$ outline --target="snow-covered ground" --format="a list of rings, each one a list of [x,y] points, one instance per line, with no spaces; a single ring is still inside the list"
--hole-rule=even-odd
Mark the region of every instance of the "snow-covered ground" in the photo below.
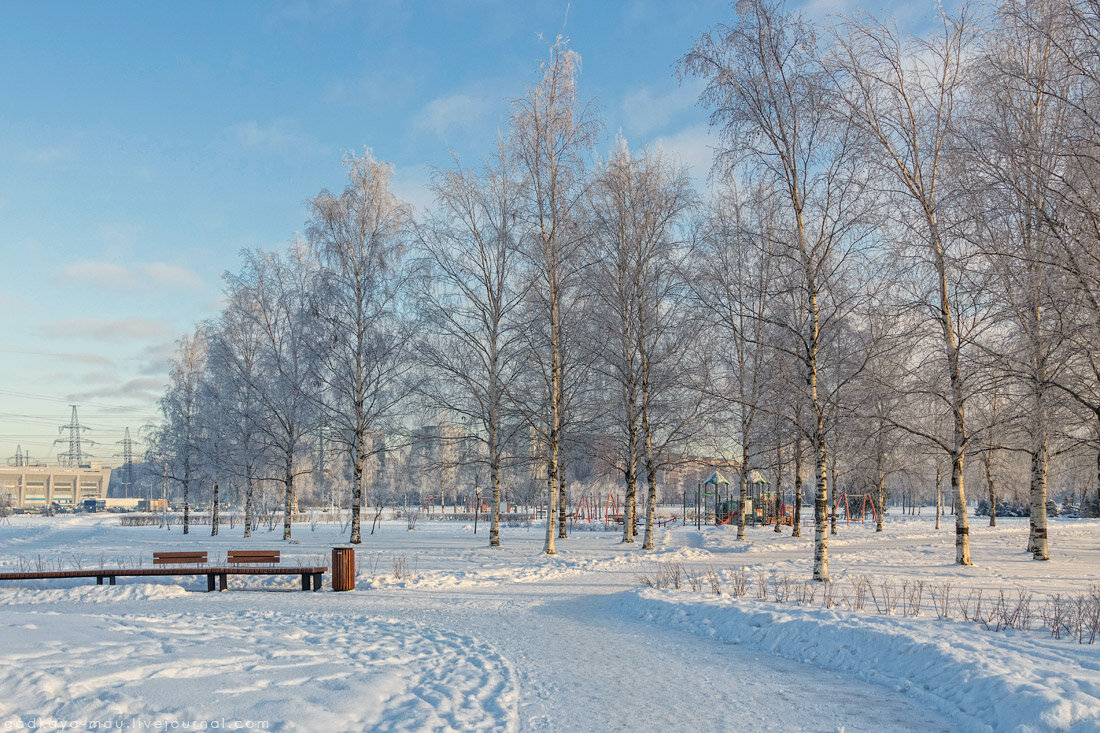
[[[298,577],[231,577],[228,593],[205,593],[205,578],[119,579],[119,586],[95,586],[93,580],[0,581],[0,729],[104,729],[439,730],[1100,730],[1100,647],[1052,638],[1046,630],[994,632],[974,623],[938,619],[928,592],[932,586],[959,594],[1035,591],[1035,604],[1054,594],[1079,594],[1100,582],[1100,521],[1051,521],[1051,562],[1034,562],[1024,551],[1027,520],[1003,519],[995,530],[972,518],[973,567],[953,565],[953,527],[934,530],[931,519],[891,517],[882,535],[869,525],[844,527],[830,541],[830,570],[837,596],[861,581],[923,583],[922,611],[915,617],[877,614],[870,600],[857,612],[853,598],[826,609],[819,586],[814,604],[757,599],[760,578],[799,584],[811,575],[811,527],[800,540],[759,527],[739,543],[731,527],[659,529],[656,551],[621,544],[615,532],[575,531],[552,558],[541,554],[543,528],[504,528],[501,548],[487,548],[487,528],[458,523],[387,521],[357,549],[357,591],[310,593],[297,591]],[[212,538],[202,526],[184,537],[178,528],[122,527],[117,516],[15,517],[0,521],[0,568],[149,566],[153,550],[203,549],[214,557],[230,549],[281,549],[284,564],[315,563],[346,538],[333,525],[296,525],[292,544],[264,531],[245,541],[239,527]],[[654,578],[662,567],[693,575],[712,571],[723,589],[645,588],[639,578]],[[729,596],[743,567],[749,588],[741,599]]]

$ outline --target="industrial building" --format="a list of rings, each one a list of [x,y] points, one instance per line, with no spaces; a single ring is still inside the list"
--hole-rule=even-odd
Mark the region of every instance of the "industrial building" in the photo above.
[[[101,463],[94,462],[76,467],[53,467],[28,465],[7,467],[0,467],[0,502],[6,501],[12,508],[27,510],[42,510],[54,504],[61,508],[77,508],[85,498],[106,499],[112,469],[103,467]]]

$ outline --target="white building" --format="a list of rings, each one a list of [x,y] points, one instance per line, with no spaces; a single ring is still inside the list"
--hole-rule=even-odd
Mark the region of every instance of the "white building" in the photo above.
[[[101,463],[94,462],[73,468],[34,466],[0,467],[0,502],[6,498],[12,508],[41,509],[55,503],[62,507],[77,507],[86,498],[105,499],[112,469],[102,467]]]

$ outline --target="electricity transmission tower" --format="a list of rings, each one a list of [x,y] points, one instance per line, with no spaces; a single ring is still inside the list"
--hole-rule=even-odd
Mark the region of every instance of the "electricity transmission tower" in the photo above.
[[[131,438],[129,427],[126,427],[124,433],[124,439],[115,443],[122,446],[122,450],[123,466],[124,470],[123,477],[122,495],[127,498],[132,498],[134,485],[133,474],[133,442]],[[114,457],[121,456],[117,452]]]
[[[83,452],[81,431],[91,429],[80,424],[78,418],[76,405],[72,405],[71,422],[67,425],[59,426],[59,432],[69,430],[69,450],[58,455],[59,463],[65,467],[78,467],[93,455]],[[94,441],[87,439],[83,439],[83,443],[90,445],[95,445]],[[60,438],[54,441],[55,445],[64,442],[64,438]]]
[[[11,466],[18,467],[30,466],[29,457],[29,450],[25,454],[20,445],[17,445],[17,450],[15,456],[9,458],[7,463]]]

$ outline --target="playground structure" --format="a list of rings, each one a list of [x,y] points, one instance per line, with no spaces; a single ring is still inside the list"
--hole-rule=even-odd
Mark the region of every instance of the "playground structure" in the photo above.
[[[838,493],[834,499],[833,513],[835,517],[838,513],[840,508],[843,504],[845,523],[850,526],[851,521],[858,521],[863,524],[868,514],[877,522],[878,518],[878,510],[873,495],[868,493],[856,494]],[[854,505],[858,505],[858,512],[852,509]]]
[[[731,490],[731,484],[716,470],[698,486],[693,498],[685,491],[684,500],[684,525],[688,520],[689,510],[693,508],[695,523],[698,529],[705,523],[719,526],[737,523],[737,519],[741,511],[740,491]],[[778,520],[782,524],[790,525],[793,521],[792,508],[777,500],[776,492],[769,488],[769,482],[760,471],[750,470],[747,483],[745,508],[746,524],[750,526],[772,525]]]
[[[566,515],[574,527],[578,522],[588,524],[603,524],[605,528],[615,525],[621,526],[625,521],[625,501],[621,506],[618,498],[615,494],[609,493],[605,496],[586,493],[579,500],[571,513]],[[662,527],[680,519],[674,515],[670,517],[654,517],[654,524]],[[635,515],[635,526],[641,525],[644,521],[644,508]]]

